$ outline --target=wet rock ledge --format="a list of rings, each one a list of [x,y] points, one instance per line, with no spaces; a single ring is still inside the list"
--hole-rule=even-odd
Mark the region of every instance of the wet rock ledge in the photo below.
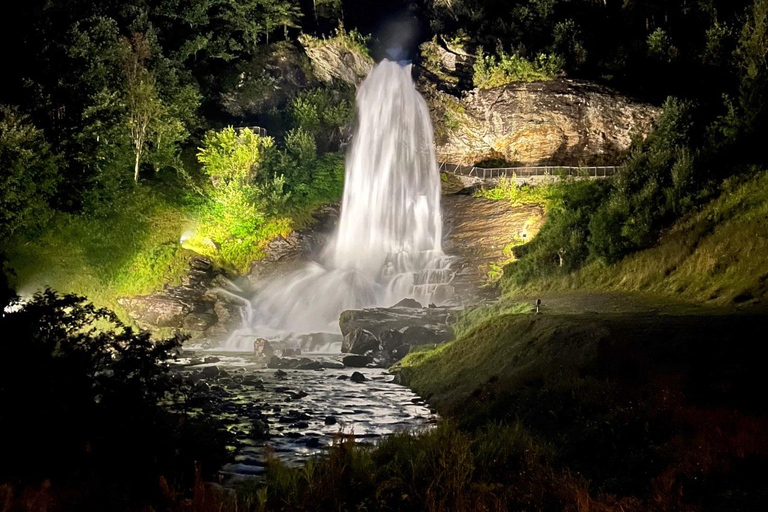
[[[351,354],[342,359],[346,366],[364,366],[369,363],[379,366],[388,366],[400,360],[415,346],[440,344],[452,340],[453,334],[450,324],[454,322],[461,308],[453,307],[423,307],[414,299],[405,299],[393,307],[343,311],[339,323],[343,337],[342,352]]]

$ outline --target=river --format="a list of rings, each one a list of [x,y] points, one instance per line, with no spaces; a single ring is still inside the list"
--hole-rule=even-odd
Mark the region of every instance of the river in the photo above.
[[[260,360],[247,353],[186,352],[170,368],[175,378],[184,380],[197,389],[199,398],[188,403],[189,412],[215,418],[232,434],[233,443],[228,447],[230,461],[219,471],[226,482],[255,478],[264,473],[267,457],[272,456],[289,465],[300,465],[309,458],[320,454],[342,436],[354,436],[357,442],[368,443],[399,431],[425,429],[436,422],[436,417],[425,402],[408,388],[394,383],[392,375],[382,368],[344,368],[340,362],[341,354],[312,354],[311,358],[328,367],[315,370],[282,370],[266,369]],[[353,383],[352,374],[358,371],[366,380]]]

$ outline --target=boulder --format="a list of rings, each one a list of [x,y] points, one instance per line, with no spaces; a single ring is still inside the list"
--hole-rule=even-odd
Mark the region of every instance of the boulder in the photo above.
[[[210,366],[202,369],[201,372],[202,376],[206,378],[214,378],[218,377],[220,373],[220,369],[216,366]]]
[[[312,360],[298,365],[295,369],[302,370],[321,370],[324,368],[323,364],[319,361]]]
[[[325,82],[330,82],[335,79],[341,80],[353,85],[359,85],[368,74],[374,66],[374,61],[370,56],[360,51],[352,45],[346,44],[345,34],[321,39],[306,34],[299,37],[299,41],[303,46],[306,53],[310,59],[314,73],[319,79]]]
[[[213,305],[213,309],[217,320],[215,324],[210,327],[206,330],[206,335],[215,338],[224,338],[242,324],[241,304],[217,300]]]
[[[393,349],[389,354],[390,360],[392,363],[396,362],[400,360],[407,355],[410,351],[411,346],[408,344],[403,344]]]
[[[275,351],[269,341],[263,338],[258,338],[254,341],[253,346],[254,354],[261,357],[271,358],[275,355]]]
[[[421,309],[422,305],[414,299],[410,298],[405,298],[400,301],[392,307],[395,308],[403,307],[404,308],[410,308]]]
[[[345,336],[342,343],[342,353],[351,353],[361,355],[369,352],[374,353],[378,352],[380,349],[380,341],[369,331],[364,329],[358,328]]]
[[[347,355],[341,360],[345,367],[361,368],[372,362],[372,360],[369,356],[361,355]]]
[[[405,343],[403,333],[398,330],[394,329],[390,329],[381,333],[380,338],[381,343],[382,351],[386,353],[391,353],[391,351]]]
[[[267,363],[267,368],[282,369],[313,370],[319,370],[323,369],[323,364],[319,361],[312,360],[307,358],[286,358],[284,357],[272,356]]]
[[[162,294],[150,295],[119,298],[118,302],[125,308],[131,318],[145,325],[155,327],[184,328],[184,319],[193,311],[194,303]]]
[[[374,308],[359,310],[350,310],[342,312],[339,321],[341,332],[345,337],[357,329],[364,329],[377,338],[385,331],[392,330],[402,330],[409,326],[425,326],[449,338],[452,334],[447,324],[449,318],[455,315],[457,308],[445,307],[438,307],[430,309],[396,307],[398,308]]]
[[[403,340],[413,346],[429,344],[437,344],[444,343],[450,340],[452,335],[449,331],[440,329],[435,329],[430,326],[407,326],[402,332]]]
[[[350,381],[357,383],[363,382],[367,380],[365,376],[361,373],[356,371],[355,372],[354,371],[350,377]]]

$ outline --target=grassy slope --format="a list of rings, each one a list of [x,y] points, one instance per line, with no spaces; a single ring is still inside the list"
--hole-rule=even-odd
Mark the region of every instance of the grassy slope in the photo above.
[[[631,255],[614,266],[592,263],[575,274],[546,279],[521,288],[508,288],[512,294],[527,294],[534,291],[592,290],[601,291],[643,292],[685,300],[716,305],[763,302],[768,294],[768,172],[762,172],[746,180],[726,183],[719,198],[678,222],[663,236],[656,247]]]
[[[416,391],[429,396],[448,413],[458,407],[490,379],[499,379],[512,387],[529,378],[532,370],[544,375],[542,368],[558,364],[580,365],[580,361],[594,357],[592,343],[606,328],[591,311],[603,311],[599,318],[614,317],[619,326],[622,318],[630,325],[645,312],[662,311],[679,318],[696,317],[696,310],[679,305],[678,301],[728,307],[746,302],[760,304],[768,290],[768,171],[752,177],[724,184],[722,194],[698,211],[675,224],[662,238],[656,247],[635,254],[611,267],[594,263],[572,275],[547,279],[521,288],[509,288],[503,301],[497,306],[472,312],[458,325],[456,342],[432,350],[410,354],[399,366]],[[523,306],[515,311],[514,298],[542,292],[554,298],[545,305],[559,301],[558,315],[547,314],[537,317],[513,314],[531,310]],[[612,300],[606,292],[631,294],[630,300]],[[574,290],[596,292],[597,296],[574,296]],[[724,312],[707,309],[700,314],[720,315]],[[664,332],[654,332],[648,336],[662,336]]]
[[[246,243],[250,245],[239,254],[240,263],[225,260],[221,254],[193,238],[182,247],[180,241],[182,234],[193,229],[207,206],[201,198],[182,196],[178,191],[145,185],[126,192],[103,216],[84,216],[61,214],[33,241],[11,244],[10,265],[16,275],[16,288],[21,295],[27,296],[47,286],[63,293],[75,293],[86,296],[96,305],[113,309],[126,321],[130,320],[117,302],[117,297],[148,293],[169,284],[177,284],[187,271],[190,257],[199,253],[211,257],[215,264],[246,272],[248,263],[261,257],[266,244],[279,235],[286,236],[295,229],[300,229],[312,221],[311,211],[323,201],[313,204],[282,217],[268,218]]]
[[[171,196],[147,188],[139,188],[123,195],[104,216],[83,216],[59,214],[37,239],[23,244],[15,244],[10,253],[10,263],[16,274],[18,292],[28,295],[45,286],[49,286],[63,293],[76,293],[88,296],[95,304],[120,310],[115,300],[118,296],[136,293],[144,293],[168,283],[176,282],[186,269],[189,253],[180,247],[179,240],[182,233],[192,225],[194,208],[190,205],[184,205]]]
[[[548,280],[526,288],[507,290],[503,306],[477,311],[461,325],[455,341],[437,348],[409,354],[396,368],[415,391],[431,400],[440,413],[472,431],[491,422],[519,422],[536,438],[536,446],[548,446],[555,454],[550,467],[586,478],[593,497],[595,492],[628,497],[627,510],[696,508],[714,510],[756,509],[768,504],[768,498],[755,469],[768,463],[768,446],[764,434],[768,426],[768,410],[760,397],[762,366],[755,354],[768,332],[765,315],[734,312],[733,304],[760,303],[766,296],[768,261],[768,172],[737,183],[726,184],[720,197],[678,223],[663,236],[657,247],[636,254],[611,267],[592,264],[574,275]],[[541,316],[508,306],[518,297],[548,291]],[[680,301],[729,307],[712,308],[680,305]]]

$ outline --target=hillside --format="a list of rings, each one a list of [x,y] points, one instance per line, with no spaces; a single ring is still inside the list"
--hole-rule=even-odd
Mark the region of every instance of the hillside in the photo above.
[[[717,306],[765,304],[768,290],[768,173],[764,171],[745,177],[734,177],[723,184],[718,198],[678,221],[661,236],[656,246],[630,255],[614,265],[592,262],[575,273],[534,281],[522,287],[507,283],[507,292],[514,296],[580,290],[642,293]]]
[[[768,459],[764,433],[768,427],[768,412],[759,396],[763,362],[754,355],[768,334],[762,306],[766,296],[768,232],[768,173],[761,173],[724,182],[720,196],[672,225],[652,248],[635,253],[612,265],[593,262],[571,274],[534,280],[523,286],[507,285],[500,303],[469,312],[454,327],[458,338],[448,344],[410,354],[394,368],[400,379],[430,401],[440,413],[471,432],[495,423],[520,425],[533,436],[532,452],[548,451],[555,454],[548,462],[551,471],[584,477],[595,505],[626,510],[757,510],[767,502],[768,496],[754,478]],[[532,314],[531,302],[541,297],[540,314]]]

